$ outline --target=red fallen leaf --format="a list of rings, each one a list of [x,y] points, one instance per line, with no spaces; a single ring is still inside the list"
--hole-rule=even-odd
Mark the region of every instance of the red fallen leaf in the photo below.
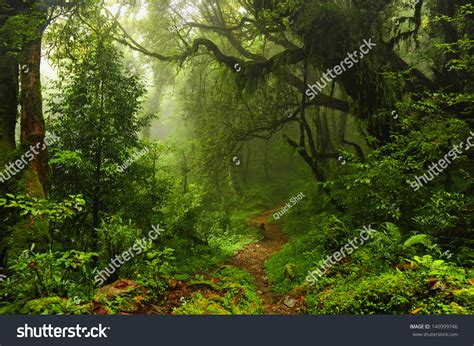
[[[215,283],[220,281],[218,278],[214,277],[212,277],[211,280],[211,282]]]
[[[434,286],[439,280],[436,278],[429,278],[428,280],[428,284],[430,287],[430,288]]]
[[[96,315],[105,315],[109,314],[109,310],[102,305],[94,301],[93,302],[93,313]]]

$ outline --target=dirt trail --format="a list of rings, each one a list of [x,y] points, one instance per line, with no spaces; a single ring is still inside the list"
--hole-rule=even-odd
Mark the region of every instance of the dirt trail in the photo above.
[[[264,267],[265,262],[268,257],[282,248],[284,244],[288,241],[288,237],[282,232],[280,225],[268,223],[268,219],[272,214],[274,210],[270,210],[249,220],[249,225],[255,228],[259,228],[262,223],[265,225],[265,239],[258,243],[253,243],[246,246],[236,254],[230,263],[235,266],[245,270],[252,274],[256,278],[257,292],[261,297],[264,303],[264,310],[265,314],[297,314],[303,304],[301,300],[293,298],[289,296],[277,296],[273,292],[267,277]]]
[[[248,244],[233,257],[226,262],[231,265],[243,269],[255,277],[258,294],[263,301],[265,314],[276,314],[289,315],[305,313],[304,297],[299,295],[295,292],[285,296],[279,296],[273,292],[264,268],[265,260],[274,253],[280,250],[288,240],[287,236],[283,233],[279,224],[271,224],[267,221],[274,211],[270,210],[249,220],[249,225],[257,230],[263,223],[265,227],[265,239],[258,243]],[[204,297],[217,295],[212,288],[206,287],[197,289],[186,282],[182,282],[171,278],[168,283],[169,286],[164,298],[159,305],[151,304],[143,306],[135,302],[119,313],[124,314],[173,314],[173,308],[181,306],[186,303],[186,299],[191,296],[193,292],[199,291]],[[142,294],[147,294],[134,280],[120,280],[102,287],[97,294],[105,295],[112,301],[110,297],[114,297],[128,294],[131,290],[140,289]],[[97,299],[93,303],[94,314],[110,314],[111,310]]]

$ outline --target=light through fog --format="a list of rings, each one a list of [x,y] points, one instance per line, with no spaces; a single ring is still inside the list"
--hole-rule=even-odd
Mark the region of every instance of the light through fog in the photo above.
[[[172,130],[172,120],[180,111],[180,106],[170,92],[175,86],[166,86],[161,101],[161,107],[151,110],[160,114],[159,117],[151,122],[150,137],[154,139],[158,138],[165,139]],[[123,23],[130,17],[137,22],[146,18],[149,14],[148,7],[151,2],[145,1],[131,1],[128,3],[121,1],[109,0],[111,1],[104,1],[106,9],[114,16],[118,15],[118,20]],[[170,0],[169,15],[181,17],[185,21],[195,21],[200,12],[198,7],[201,2],[200,0],[194,1]],[[130,69],[136,69],[137,63],[140,64],[141,76],[146,85],[148,97],[151,97],[153,90],[158,87],[153,83],[153,73],[151,68],[148,64],[140,62],[140,53],[130,50],[133,60],[127,64]],[[41,67],[43,85],[52,90],[51,82],[58,79],[58,73],[49,60],[44,49]],[[134,38],[140,43],[143,41],[143,37],[139,35]]]

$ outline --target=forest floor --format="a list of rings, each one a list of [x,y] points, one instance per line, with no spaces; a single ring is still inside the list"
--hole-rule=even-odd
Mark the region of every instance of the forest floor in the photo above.
[[[280,250],[287,242],[289,238],[282,232],[280,224],[273,224],[268,222],[269,217],[273,214],[273,210],[269,210],[261,214],[256,216],[249,220],[249,226],[259,229],[263,223],[265,230],[265,237],[261,242],[249,244],[237,253],[233,258],[229,260],[229,263],[248,272],[255,277],[257,289],[257,292],[261,298],[264,304],[264,314],[298,314],[303,307],[303,302],[296,297],[286,296],[279,296],[273,292],[265,271],[265,261],[274,253]]]
[[[255,278],[256,292],[263,304],[263,314],[270,314],[291,315],[305,313],[304,297],[295,292],[291,292],[287,295],[278,295],[273,291],[265,270],[265,262],[273,254],[279,251],[288,242],[288,238],[283,232],[280,224],[269,223],[268,221],[274,210],[270,210],[249,219],[248,224],[251,228],[261,229],[263,223],[265,231],[265,238],[259,242],[248,244],[224,263],[220,267],[236,267],[247,272]],[[118,313],[172,314],[176,308],[186,305],[191,296],[197,293],[209,300],[207,304],[217,297],[225,295],[225,290],[217,285],[220,280],[215,273],[201,274],[201,279],[197,280],[180,281],[175,279],[169,279],[168,288],[164,295],[164,299],[158,304],[148,304],[144,306],[133,301],[130,307]],[[93,307],[94,314],[106,314],[111,313],[110,309],[100,302],[99,295],[111,300],[131,292],[142,293],[138,284],[132,280],[118,280],[112,284],[102,287],[94,300]],[[244,293],[239,288],[239,293],[234,300],[235,306]]]

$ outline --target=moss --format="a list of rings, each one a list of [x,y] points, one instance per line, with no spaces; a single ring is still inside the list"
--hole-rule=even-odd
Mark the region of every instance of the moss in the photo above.
[[[289,263],[284,266],[284,274],[288,279],[292,280],[296,278],[297,276],[297,267],[296,265],[292,263]]]
[[[92,304],[88,303],[80,305],[75,305],[72,301],[65,298],[59,297],[44,297],[27,302],[21,310],[20,313],[25,314],[88,314],[92,313]]]
[[[105,286],[104,286],[95,294],[94,299],[97,306],[109,313],[137,313],[143,310],[144,307],[150,299],[147,290],[142,287],[133,280],[126,280],[120,279],[113,283]]]
[[[222,306],[222,298],[214,296],[215,297],[208,298],[204,297],[201,293],[197,293],[192,297],[192,301],[188,302],[187,304],[173,310],[175,314],[182,315],[199,315],[206,314],[227,315],[232,313]]]
[[[449,307],[450,307],[450,313],[455,314],[461,314],[465,315],[470,314],[470,311],[473,311],[472,306],[470,310],[466,308],[461,306],[454,302],[452,302]]]
[[[293,238],[278,252],[272,255],[265,263],[265,268],[274,291],[279,294],[286,294],[294,288],[304,282],[307,275],[307,271],[314,265],[313,260],[314,256],[308,256],[309,253],[315,252],[317,256],[321,256],[323,252],[313,233],[307,235]]]
[[[27,168],[21,172],[20,178],[17,185],[17,189],[16,194],[27,194],[31,197],[39,198],[44,197],[44,191],[42,186],[38,178],[34,172],[31,168]]]
[[[198,285],[205,286],[206,290],[199,292],[195,292],[187,301],[185,305],[173,309],[174,314],[259,314],[263,313],[262,301],[256,292],[256,287],[253,277],[248,273],[238,268],[229,266],[224,266],[213,273],[213,276],[208,278],[200,276],[198,280],[192,280],[191,284],[195,286]]]
[[[437,287],[428,285],[426,278],[431,277],[432,273],[428,273],[419,268],[417,271],[409,271],[405,272],[394,270],[379,275],[363,276],[358,277],[354,275],[347,277],[322,278],[313,291],[307,295],[306,302],[310,313],[321,314],[406,314],[415,312],[423,314],[465,314],[473,311],[473,299],[474,289],[470,287],[454,290],[452,289],[458,284],[462,284],[462,279],[454,282],[452,286],[441,284]],[[438,278],[438,282],[442,284],[442,280]]]
[[[353,278],[345,278],[347,280],[335,279],[336,286],[329,285],[321,291],[315,290],[312,294],[308,294],[306,300],[308,307],[310,313],[329,314],[370,314],[407,313],[412,308],[417,296],[424,292],[423,285],[418,282],[411,277],[400,272],[395,272],[391,273],[385,273],[379,276],[374,276],[366,277],[360,280]],[[320,287],[324,285],[324,279],[322,283]]]
[[[461,304],[467,307],[470,311],[474,311],[474,287],[467,287],[469,288],[465,288],[458,290],[454,290],[453,292],[454,298],[454,302]]]

